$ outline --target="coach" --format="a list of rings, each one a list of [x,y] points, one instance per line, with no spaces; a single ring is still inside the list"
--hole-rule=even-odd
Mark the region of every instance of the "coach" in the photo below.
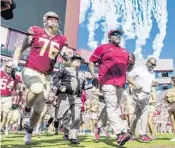
[[[123,48],[119,46],[123,32],[120,30],[113,30],[108,33],[108,35],[109,43],[100,45],[100,46],[96,48],[90,58],[89,67],[90,72],[93,78],[95,78],[95,64],[98,63],[99,65],[99,70],[98,77],[102,92],[103,93],[107,109],[107,114],[110,126],[111,126],[117,136],[117,141],[119,146],[121,146],[125,144],[130,138],[130,134],[126,133],[122,133],[125,131],[125,127],[122,120],[119,116],[120,112],[119,109],[119,104],[123,91],[123,86],[125,85],[126,79],[126,73],[128,68],[132,67],[133,66],[135,61],[130,59],[130,54]]]

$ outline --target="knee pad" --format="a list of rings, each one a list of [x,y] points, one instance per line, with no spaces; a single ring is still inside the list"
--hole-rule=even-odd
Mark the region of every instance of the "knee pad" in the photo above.
[[[33,83],[30,88],[31,90],[34,94],[38,94],[42,93],[44,86],[42,83]]]
[[[54,118],[50,118],[48,121],[48,124],[51,124],[53,122]]]

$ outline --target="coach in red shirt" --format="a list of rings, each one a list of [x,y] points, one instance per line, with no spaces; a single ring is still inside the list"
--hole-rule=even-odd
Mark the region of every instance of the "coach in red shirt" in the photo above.
[[[130,138],[130,134],[126,133],[125,127],[123,121],[120,117],[119,104],[123,91],[123,86],[125,85],[126,79],[126,73],[128,69],[134,65],[135,60],[131,60],[130,55],[127,50],[119,46],[123,32],[120,30],[113,30],[108,33],[109,43],[100,45],[100,46],[96,48],[90,58],[89,66],[90,72],[92,75],[92,77],[95,77],[95,73],[94,69],[95,67],[95,63],[98,63],[99,65],[98,77],[105,100],[107,109],[107,113],[109,122],[114,131],[117,136],[117,141],[119,146],[121,146],[125,144]]]

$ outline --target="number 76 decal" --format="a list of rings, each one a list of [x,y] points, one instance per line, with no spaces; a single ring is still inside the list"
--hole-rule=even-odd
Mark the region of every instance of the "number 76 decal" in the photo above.
[[[49,51],[49,55],[48,53],[49,58],[54,59],[56,59],[54,58],[58,55],[60,44],[56,42],[48,40],[49,39],[43,38],[39,38],[40,43],[41,42],[44,42],[43,47],[42,47],[39,55],[42,56],[44,56],[44,54],[47,48]],[[50,46],[49,44],[50,42]]]

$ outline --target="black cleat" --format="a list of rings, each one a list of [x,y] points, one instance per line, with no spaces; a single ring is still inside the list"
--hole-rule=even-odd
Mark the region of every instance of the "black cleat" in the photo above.
[[[73,144],[80,144],[77,139],[70,139],[70,142]]]
[[[70,140],[69,139],[69,136],[68,135],[64,135],[63,139],[66,141]]]

